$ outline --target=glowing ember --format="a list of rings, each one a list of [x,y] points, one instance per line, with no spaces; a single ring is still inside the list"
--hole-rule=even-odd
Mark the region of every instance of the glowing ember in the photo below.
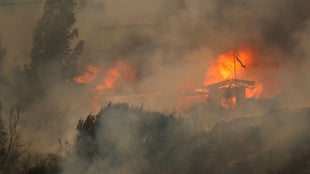
[[[87,65],[86,68],[86,72],[83,74],[79,76],[76,76],[74,79],[75,82],[79,84],[88,84],[93,82],[98,75],[100,71],[99,68],[96,67],[92,65]]]
[[[208,90],[204,88],[198,88],[194,89],[194,92],[203,92],[201,93],[205,92],[204,93],[208,92]]]
[[[236,97],[231,97],[233,98],[225,99],[223,98],[221,101],[221,105],[226,109],[232,108],[236,106],[237,101]]]
[[[246,89],[246,94],[245,92],[246,98],[256,98],[260,97],[260,93],[261,94],[263,89],[263,85],[261,83],[257,83],[255,88],[253,89]]]

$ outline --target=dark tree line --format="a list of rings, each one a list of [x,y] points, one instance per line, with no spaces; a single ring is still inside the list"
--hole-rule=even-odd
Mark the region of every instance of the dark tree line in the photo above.
[[[126,103],[121,103],[113,104],[109,103],[96,115],[88,115],[86,119],[80,120],[77,126],[76,149],[79,157],[91,163],[97,160],[103,160],[108,162],[111,166],[111,170],[120,171],[121,166],[125,166],[134,161],[140,168],[134,172],[143,173],[180,173],[185,166],[178,166],[179,164],[186,163],[186,151],[191,147],[186,147],[193,139],[189,132],[189,128],[183,119],[176,117],[172,114],[166,114],[158,112],[152,112],[146,111],[141,107],[133,107]],[[183,154],[178,152],[185,150]],[[132,161],[127,161],[132,159]]]
[[[159,173],[168,174],[179,173],[184,174],[201,173],[240,174],[247,173],[264,174],[297,173],[307,174],[310,170],[310,138],[309,133],[310,109],[292,110],[275,110],[257,118],[240,118],[227,122],[220,122],[209,132],[201,131],[194,133],[190,127],[188,121],[173,114],[167,114],[156,112],[148,112],[139,107],[131,107],[125,103],[119,104],[110,104],[106,106],[96,115],[91,115],[79,121],[77,128],[77,134],[75,148],[79,158],[88,162],[86,167],[82,168],[81,173],[88,173],[104,172],[108,173],[121,172],[122,167],[134,173]],[[109,163],[108,167],[100,167],[100,160],[104,164]],[[92,168],[99,162],[97,170]]]
[[[230,121],[219,123],[208,132],[201,130],[195,133],[187,120],[174,114],[147,111],[140,107],[133,107],[126,103],[110,103],[102,108],[98,114],[90,114],[84,119],[79,120],[77,124],[77,133],[73,148],[69,149],[70,153],[58,154],[54,153],[46,154],[33,154],[20,139],[19,132],[20,118],[23,112],[21,105],[12,108],[6,125],[2,118],[2,108],[0,104],[0,173],[55,174],[63,172],[63,164],[71,158],[78,158],[70,162],[71,168],[78,168],[77,173],[122,173],[126,172],[156,174],[203,174],[207,173],[228,174],[241,174],[245,173],[262,174],[298,173],[303,174],[310,173],[310,138],[309,133],[310,113],[309,109],[294,111],[281,110],[268,113],[260,118],[241,118]],[[78,41],[78,31],[74,26],[76,20],[74,11],[76,4],[76,0],[47,0],[45,4],[43,14],[33,32],[33,47],[31,51],[31,65],[17,69],[13,72],[14,80],[4,80],[0,77],[9,87],[17,101],[21,103],[31,103],[43,97],[47,86],[56,81],[72,80],[75,75],[78,57],[83,52],[84,41]],[[221,115],[209,108],[202,113],[218,116]],[[0,67],[5,55],[5,50],[0,46]],[[180,1],[180,7],[187,8],[183,1]],[[82,160],[86,165],[80,165]]]
[[[141,107],[133,107],[126,103],[110,103],[102,108],[98,114],[91,114],[77,123],[77,132],[75,142],[69,151],[61,156],[57,154],[33,155],[21,155],[16,159],[16,154],[23,152],[18,148],[9,152],[13,158],[6,158],[10,167],[1,166],[1,170],[7,173],[14,173],[13,171],[22,171],[29,174],[55,174],[63,172],[64,164],[75,170],[75,173],[115,173],[129,171],[134,173],[169,174],[179,173],[183,174],[202,173],[241,174],[245,173],[264,174],[296,173],[305,174],[310,171],[310,138],[309,133],[310,109],[290,110],[275,110],[259,117],[249,118],[242,118],[221,122],[208,132],[201,130],[197,132],[193,132],[188,120],[173,114],[146,111]],[[5,129],[1,121],[0,132],[2,143],[0,147],[2,153],[0,157],[7,152],[10,142],[10,129]],[[14,114],[12,118],[18,118]]]

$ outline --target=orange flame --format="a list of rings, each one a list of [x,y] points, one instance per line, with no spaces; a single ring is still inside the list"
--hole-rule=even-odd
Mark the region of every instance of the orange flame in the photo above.
[[[73,79],[76,83],[81,84],[89,84],[93,82],[98,75],[100,71],[99,68],[96,67],[92,65],[87,65],[86,68],[86,72],[83,74],[79,76],[77,76]]]
[[[203,83],[205,85],[207,85],[221,81],[234,78],[234,61],[235,61],[236,69],[236,75],[240,78],[246,70],[246,69],[251,67],[253,63],[253,53],[249,50],[241,50],[237,51],[230,51],[226,53],[221,55],[216,59],[208,70]],[[243,68],[238,61],[235,60],[234,60],[237,55],[238,57],[246,67],[246,68]]]
[[[215,59],[213,63],[208,70],[205,76],[203,83],[204,85],[208,85],[219,82],[225,80],[232,79],[236,78],[240,79],[244,78],[249,80],[253,80],[256,82],[256,86],[252,89],[246,89],[246,98],[256,98],[260,97],[263,89],[263,85],[257,77],[257,74],[253,73],[253,68],[255,60],[255,56],[253,51],[248,49],[241,49],[237,51],[230,51],[226,53],[221,55]],[[236,106],[236,98],[232,97],[234,98],[224,99],[221,101],[221,105],[226,108],[230,108]],[[236,57],[238,57],[238,61]]]
[[[106,71],[102,71],[97,67],[92,65],[88,65],[85,67],[85,71],[82,75],[76,76],[73,80],[78,84],[91,84],[95,85],[94,89],[91,93],[90,97],[92,104],[92,111],[95,113],[99,111],[100,107],[100,102],[103,97],[101,92],[105,90],[113,89],[118,86],[119,86],[123,83],[126,83],[131,82],[135,80],[136,73],[135,69],[121,60],[119,60],[115,62],[113,66]]]
[[[226,99],[222,99],[221,101],[221,105],[226,109],[234,108],[236,106],[237,102],[237,101],[236,97],[231,97],[233,98]]]
[[[136,73],[134,69],[122,61],[118,60],[113,67],[112,67],[106,72],[106,76],[103,78],[102,83],[97,85],[96,88],[97,91],[102,91],[107,89],[111,89],[115,87],[116,83],[120,80],[127,82],[133,81],[135,79],[135,75]]]
[[[246,89],[245,94],[247,99],[248,98],[259,98],[263,90],[263,85],[259,82],[258,82],[255,87],[254,89]]]

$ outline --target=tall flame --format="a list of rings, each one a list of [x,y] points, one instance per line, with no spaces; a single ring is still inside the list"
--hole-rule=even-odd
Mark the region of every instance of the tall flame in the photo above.
[[[248,73],[251,68],[253,67],[255,60],[255,56],[253,51],[248,49],[241,49],[237,51],[229,51],[226,53],[222,54],[216,58],[208,70],[205,76],[205,78],[203,82],[204,85],[208,85],[210,84],[219,82],[224,80],[233,79],[234,79],[236,74],[237,78],[245,78],[249,80],[253,80],[256,81],[256,85],[254,89],[247,89],[246,92],[246,97],[249,98],[258,98],[260,95],[263,89],[263,84],[251,74]],[[241,62],[237,61],[236,58],[237,56],[238,58]],[[244,64],[247,67],[243,67]]]
[[[236,56],[241,60],[243,64],[245,64],[247,68],[251,67],[253,63],[253,55],[252,51],[248,50],[240,50],[238,51],[230,51],[226,53],[221,55],[216,59],[214,61],[210,68],[208,70],[205,77],[204,84],[205,85],[207,85],[221,81],[234,78],[234,63],[236,66],[236,75],[240,78],[246,70],[246,68],[242,67],[239,62],[234,60]]]

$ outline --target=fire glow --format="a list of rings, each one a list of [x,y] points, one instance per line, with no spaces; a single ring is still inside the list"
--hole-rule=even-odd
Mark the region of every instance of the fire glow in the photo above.
[[[205,86],[222,81],[236,78],[250,78],[250,80],[254,80],[256,82],[256,86],[252,89],[247,89],[246,92],[246,98],[258,98],[260,95],[263,89],[263,85],[262,84],[259,80],[254,77],[248,76],[250,75],[246,72],[253,67],[255,59],[255,55],[254,55],[253,51],[252,51],[248,49],[240,49],[242,50],[234,51],[229,51],[226,53],[222,54],[216,58],[208,70],[205,76],[203,83]],[[240,59],[238,60],[235,59]]]
[[[84,73],[82,75],[78,76],[75,77],[74,80],[76,83],[81,84],[89,84],[93,82],[97,77],[100,71],[99,68],[96,67],[92,65],[87,65],[85,69],[86,69]]]
[[[113,67],[112,67],[106,72],[106,76],[102,79],[100,84],[96,85],[96,90],[99,91],[103,91],[107,89],[113,89],[118,81],[122,80],[126,82],[130,82],[134,81],[136,72],[135,73],[135,69],[134,69],[127,64],[122,61],[118,60],[120,61],[117,61]]]
[[[85,72],[81,75],[77,76],[73,79],[76,83],[81,84],[92,84],[96,83],[98,78],[101,79],[95,86],[97,87],[95,87],[97,91],[101,91],[109,89],[113,89],[119,81],[131,82],[134,81],[136,72],[134,71],[136,70],[131,67],[123,61],[120,60],[116,61],[114,65],[106,71],[103,75],[99,73],[101,72],[99,68],[93,65],[87,65],[85,69]]]
[[[207,86],[227,81],[230,83],[223,88],[227,88],[224,99],[218,102],[220,105],[227,109],[235,107],[238,101],[237,96],[237,92],[235,93],[233,89],[237,86],[236,79],[247,79],[239,81],[253,81],[253,85],[244,88],[243,98],[259,98],[263,89],[263,85],[257,77],[257,73],[253,73],[253,69],[256,59],[254,52],[248,49],[241,49],[237,51],[229,51],[220,55],[216,58],[208,69],[205,75],[202,84],[207,88],[193,89],[195,87],[190,82],[179,85],[180,87],[175,89],[178,96],[176,99],[177,106],[186,107],[199,102],[208,103],[210,98],[210,91]],[[173,95],[174,94],[150,91],[150,93],[143,91],[138,91],[138,93],[133,94],[124,92],[122,86],[133,84],[136,79],[136,70],[120,58],[109,67],[104,70],[92,65],[87,65],[85,68],[85,72],[80,75],[75,77],[74,81],[79,84],[89,84],[92,90],[91,94],[91,98],[93,105],[93,111],[96,112],[100,109],[100,103],[106,99],[119,101],[123,99],[134,98],[152,97],[154,101],[157,97]]]
[[[237,61],[236,64],[236,75],[239,77],[237,78],[242,77],[243,73],[245,72],[247,68],[251,68],[251,67],[253,63],[253,53],[249,50],[240,50],[236,52],[234,51],[230,51],[221,55],[217,58],[216,58],[211,66],[208,70],[206,74],[205,79],[203,83],[205,85],[207,85],[221,81],[234,78],[234,59],[237,55],[246,66],[246,68],[241,67]]]
[[[121,85],[121,84],[133,82],[134,81],[136,77],[136,70],[122,60],[117,60],[113,65],[105,71],[99,70],[101,69],[93,65],[87,65],[85,68],[85,72],[80,75],[75,77],[73,80],[78,84],[86,84],[91,85],[94,87],[90,97],[91,99],[93,112],[98,112],[100,108],[100,101],[103,97],[105,91],[114,89]]]

